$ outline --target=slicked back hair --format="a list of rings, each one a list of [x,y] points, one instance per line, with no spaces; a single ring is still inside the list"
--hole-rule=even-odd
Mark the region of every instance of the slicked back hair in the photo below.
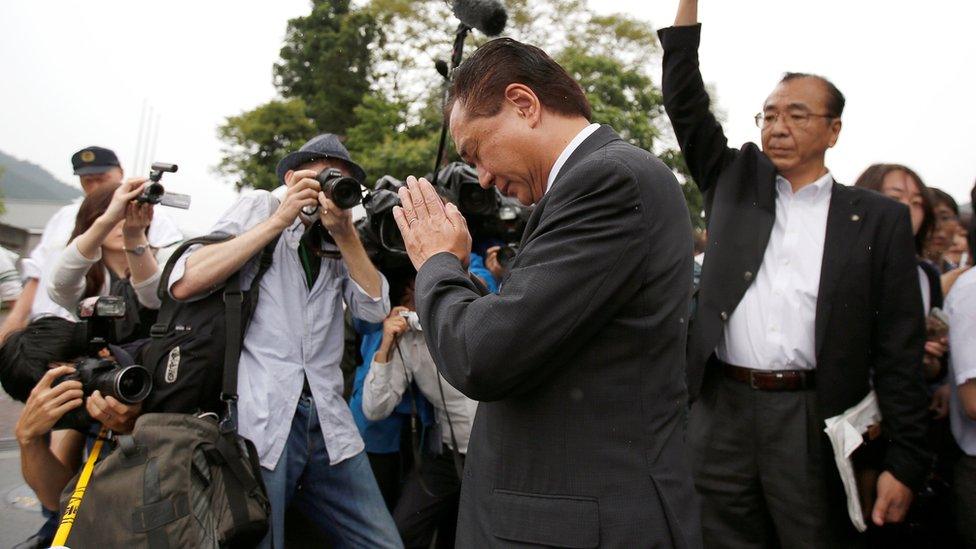
[[[846,98],[834,84],[829,80],[822,76],[814,74],[797,72],[786,72],[779,83],[784,83],[803,78],[811,78],[820,81],[826,89],[828,94],[827,105],[827,109],[829,114],[836,118],[841,118],[846,104]]]
[[[532,90],[546,109],[565,116],[580,116],[590,120],[592,116],[591,107],[581,87],[566,71],[540,48],[507,38],[500,38],[488,42],[476,50],[474,54],[459,66],[453,78],[447,107],[448,113],[456,102],[460,102],[472,117],[491,117],[501,110],[505,89],[512,83],[523,84]]]

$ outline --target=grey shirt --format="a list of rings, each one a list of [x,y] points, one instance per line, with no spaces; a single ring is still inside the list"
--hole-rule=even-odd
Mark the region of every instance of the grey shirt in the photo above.
[[[255,443],[262,467],[274,469],[283,451],[303,385],[303,374],[307,377],[314,399],[331,465],[363,452],[364,444],[356,428],[350,411],[342,396],[343,378],[339,366],[343,350],[343,300],[354,316],[369,322],[381,322],[389,312],[388,283],[382,276],[381,298],[372,298],[350,278],[342,260],[323,258],[319,276],[309,292],[297,249],[305,229],[299,218],[282,234],[275,249],[271,266],[260,282],[260,297],[243,345],[239,368],[238,389],[239,432]],[[241,196],[213,227],[212,232],[239,235],[268,219],[278,207],[278,200],[266,191],[253,191]],[[169,288],[184,275],[186,259],[193,253],[193,248],[177,262],[169,281]],[[242,269],[242,287],[249,288],[255,273],[255,262],[251,261]]]

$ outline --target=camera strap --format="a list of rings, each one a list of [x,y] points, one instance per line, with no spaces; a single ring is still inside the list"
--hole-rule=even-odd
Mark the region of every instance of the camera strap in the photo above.
[[[237,385],[239,361],[244,338],[259,297],[261,280],[271,265],[276,247],[280,237],[279,235],[264,247],[259,257],[256,274],[247,293],[248,297],[245,309],[244,293],[241,289],[239,272],[234,274],[227,280],[223,293],[223,298],[225,305],[225,336],[224,363],[221,399],[227,406],[226,415],[221,422],[222,432],[237,431]]]
[[[437,380],[441,399],[447,421],[452,444],[452,456],[459,483],[462,478],[463,466],[460,458],[459,449],[449,411],[447,407],[446,401],[440,376],[435,367],[435,376]],[[412,422],[418,415],[416,405],[416,395],[413,389],[413,382],[409,375],[399,344],[399,339],[396,342],[396,350],[403,368],[405,377],[408,383],[408,388],[410,392],[413,415]],[[419,444],[412,444],[415,456],[415,462],[420,465]],[[424,483],[421,475],[418,475],[422,489],[433,497],[439,497],[430,491]],[[416,432],[415,424],[412,424],[412,434]]]

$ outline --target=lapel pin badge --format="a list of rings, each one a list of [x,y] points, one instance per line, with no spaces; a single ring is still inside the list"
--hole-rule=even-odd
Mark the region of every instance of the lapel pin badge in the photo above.
[[[855,214],[851,216],[851,220],[856,222],[860,220],[860,216],[856,214]]]

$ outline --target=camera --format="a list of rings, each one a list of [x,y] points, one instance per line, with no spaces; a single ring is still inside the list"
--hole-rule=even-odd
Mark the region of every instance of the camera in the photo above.
[[[500,247],[497,253],[497,258],[499,265],[505,269],[509,269],[518,252],[518,244],[513,244],[515,243]]]
[[[373,190],[369,192],[362,201],[367,216],[356,224],[361,240],[374,263],[381,269],[397,269],[411,266],[402,237],[393,214],[393,208],[401,203],[396,191],[405,184],[394,177],[387,175],[377,180]]]
[[[521,204],[517,199],[504,196],[495,188],[484,189],[480,186],[477,171],[472,167],[462,162],[454,162],[444,167],[438,174],[438,180],[457,205],[459,210],[466,219],[473,238],[477,240],[499,240],[503,242],[512,242],[519,241],[526,226],[531,209]]]
[[[76,372],[62,378],[61,381],[68,380],[76,380],[82,382],[82,389],[86,397],[97,390],[104,396],[110,396],[125,404],[136,404],[143,401],[149,394],[152,388],[152,377],[147,369],[139,365],[122,366],[115,360],[103,358],[86,357],[77,361],[74,365]]]
[[[125,404],[136,404],[143,401],[151,392],[153,383],[151,373],[141,365],[122,366],[114,359],[102,356],[106,349],[118,341],[117,322],[125,317],[127,310],[124,298],[117,296],[102,296],[84,299],[77,308],[81,326],[75,336],[85,338],[89,351],[89,356],[77,360],[74,364],[76,371],[57,380],[55,385],[63,381],[74,380],[81,382],[83,394],[86,398],[97,390],[104,396],[110,396]],[[68,428],[85,431],[92,421],[86,410],[82,407],[68,413],[57,422],[55,428]]]
[[[400,311],[399,315],[407,320],[410,329],[416,331],[423,331],[422,327],[419,320],[419,315],[414,311]]]
[[[178,166],[174,164],[156,162],[151,165],[150,180],[145,186],[143,191],[137,199],[137,202],[186,209],[190,207],[191,200],[189,195],[174,193],[167,193],[160,181],[164,173],[174,173],[178,170]]]
[[[344,210],[350,209],[362,202],[362,187],[357,179],[342,175],[340,170],[333,168],[327,168],[318,174],[315,178],[319,183],[322,192],[340,208]],[[303,208],[301,212],[308,216],[314,215],[319,209],[318,205],[311,205]]]

